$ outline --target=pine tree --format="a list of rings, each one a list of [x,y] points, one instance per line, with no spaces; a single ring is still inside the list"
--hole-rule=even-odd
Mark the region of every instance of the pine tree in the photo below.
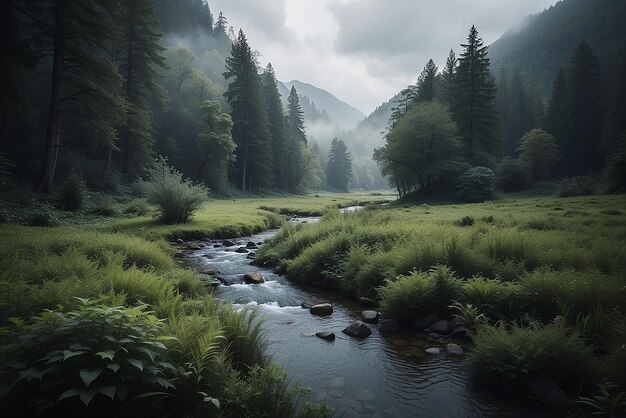
[[[207,100],[202,105],[202,112],[200,132],[198,137],[198,141],[205,154],[204,159],[198,170],[198,179],[204,181],[214,193],[219,194],[228,187],[228,165],[234,161],[235,157],[234,153],[236,146],[232,139],[231,133],[233,124],[231,117],[226,113],[222,113],[219,101],[211,101]]]
[[[298,169],[302,163],[302,154],[300,144],[302,144],[306,147],[307,142],[304,124],[304,115],[300,105],[299,96],[294,86],[292,86],[287,101],[287,107],[286,126],[288,155],[287,164],[288,169],[287,176],[287,185],[292,191],[296,191],[299,185],[301,178],[298,174]]]
[[[412,103],[420,102],[431,101],[435,98],[437,74],[438,69],[432,59],[430,59],[419,76],[416,85],[416,93]]]
[[[454,51],[451,49],[447,58],[445,66],[441,73],[439,88],[437,93],[439,98],[442,103],[446,104],[450,104],[452,100],[454,93],[454,89],[455,75],[458,62],[455,55]]]
[[[508,144],[509,132],[508,132],[510,104],[510,96],[507,77],[505,69],[501,67],[500,73],[495,101],[496,110],[499,116],[499,128],[501,140],[503,147],[503,154],[506,156],[513,156],[513,148]]]
[[[166,68],[165,58],[163,53],[165,49],[160,43],[161,35],[159,31],[159,23],[154,9],[152,0],[124,0],[120,15],[121,36],[117,51],[117,58],[120,72],[123,76],[123,94],[129,105],[127,120],[122,130],[122,173],[133,175],[141,174],[144,166],[152,159],[153,146],[151,105],[163,106],[165,101],[165,93],[157,82],[159,78],[158,68]]]
[[[44,49],[50,49],[53,55],[50,74],[51,86],[47,120],[45,150],[41,174],[34,188],[35,191],[48,191],[54,178],[63,129],[66,122],[82,126],[95,141],[94,148],[102,144],[113,145],[118,132],[112,127],[123,119],[125,104],[118,94],[118,90],[121,80],[111,59],[111,52],[105,49],[105,41],[112,38],[114,30],[111,16],[115,3],[105,0],[94,0],[78,2],[65,0],[50,0],[40,5],[43,17],[38,24],[44,28],[44,33],[52,33],[51,38],[43,39]],[[73,113],[74,119],[66,117],[69,112]]]
[[[242,30],[240,30],[237,41],[231,45],[231,56],[226,58],[226,70],[223,74],[226,80],[230,80],[227,90],[224,94],[231,108],[231,116],[234,124],[232,135],[237,147],[236,176],[242,192],[249,191],[263,187],[271,187],[273,183],[273,172],[272,147],[267,118],[267,113],[261,95],[260,78],[258,74],[254,55]]]
[[[344,142],[336,138],[332,139],[326,173],[327,177],[327,184],[332,187],[338,190],[347,192],[349,189],[350,180],[352,173],[352,164],[351,157]]]
[[[564,69],[560,69],[557,74],[554,80],[550,98],[548,102],[548,108],[545,121],[545,129],[556,138],[558,143],[561,148],[564,146],[566,123],[567,80]]]
[[[476,28],[472,26],[469,33],[467,43],[461,45],[464,49],[460,57],[456,73],[454,96],[452,103],[453,114],[459,128],[459,133],[464,143],[466,158],[474,164],[481,165],[493,165],[493,160],[500,152],[500,147],[497,135],[498,119],[495,109],[495,83],[489,71],[489,59],[487,55],[487,46],[483,46],[483,40],[479,37]]]
[[[274,176],[277,188],[284,189],[288,170],[287,143],[284,112],[280,96],[277,85],[277,81],[273,67],[270,62],[267,66],[262,76],[262,82],[264,101],[267,108],[268,119],[270,135],[272,140],[272,147],[274,163]]]
[[[599,148],[603,114],[600,87],[599,60],[590,47],[586,42],[581,41],[573,52],[567,72],[567,86],[566,109],[567,113],[565,137],[565,142],[561,148],[561,152],[565,158],[566,174],[586,175],[591,171],[599,168],[600,158]]]

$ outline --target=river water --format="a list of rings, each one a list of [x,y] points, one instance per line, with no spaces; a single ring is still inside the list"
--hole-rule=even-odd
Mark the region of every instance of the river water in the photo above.
[[[362,307],[341,296],[295,285],[286,278],[268,269],[251,265],[247,254],[234,251],[250,242],[262,243],[277,233],[275,229],[250,236],[233,239],[237,246],[227,247],[221,245],[222,241],[207,242],[203,248],[187,254],[187,261],[197,269],[217,269],[224,281],[235,284],[218,286],[215,291],[216,297],[232,302],[236,307],[257,306],[265,320],[263,327],[269,340],[269,354],[273,361],[283,366],[294,380],[312,389],[310,400],[327,404],[336,409],[335,417],[365,416],[380,417],[482,417],[486,416],[503,417],[551,416],[517,400],[476,386],[469,376],[465,359],[424,353],[426,347],[445,347],[449,340],[427,341],[425,335],[409,333],[380,334],[376,325],[369,325],[373,333],[365,339],[355,339],[342,333],[342,329],[361,317]],[[325,317],[314,316],[301,306],[302,301],[330,301],[334,308],[333,314]],[[242,284],[241,277],[248,272],[261,272],[265,280],[263,284]],[[321,331],[333,331],[337,338],[330,342],[318,338],[313,334]],[[320,218],[301,218],[292,221],[314,223]]]

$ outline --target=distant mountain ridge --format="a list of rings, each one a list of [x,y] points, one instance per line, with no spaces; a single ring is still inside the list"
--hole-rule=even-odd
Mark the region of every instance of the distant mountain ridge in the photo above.
[[[355,127],[357,123],[366,117],[363,112],[351,105],[339,99],[327,91],[307,83],[296,80],[286,82],[279,82],[278,88],[283,100],[285,107],[291,86],[294,86],[301,97],[309,101],[311,106],[307,109],[307,104],[301,103],[305,115],[305,119],[315,119],[328,117],[329,121],[336,123],[341,129],[351,129]],[[310,114],[311,110],[316,114]]]

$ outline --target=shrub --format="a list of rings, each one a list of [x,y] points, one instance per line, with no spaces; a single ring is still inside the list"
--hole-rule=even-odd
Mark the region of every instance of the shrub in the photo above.
[[[496,178],[494,172],[489,168],[477,166],[479,167],[472,167],[463,173],[459,178],[457,184],[457,196],[466,201],[471,202],[481,202],[492,198],[495,192]]]
[[[85,204],[87,197],[88,190],[85,181],[81,172],[73,170],[67,175],[62,187],[59,198],[59,204],[64,210],[71,211],[76,211],[81,209]]]
[[[455,225],[463,227],[468,227],[473,225],[474,223],[474,218],[470,216],[465,216],[459,220],[455,222]]]
[[[108,217],[113,217],[118,215],[119,213],[115,207],[113,198],[111,196],[107,196],[102,198],[95,207],[93,207],[91,211],[93,214]]]
[[[162,334],[162,323],[145,310],[145,306],[130,308],[100,306],[95,301],[83,300],[80,309],[68,312],[48,311],[27,321],[13,319],[15,337],[2,347],[1,388],[0,397],[3,401],[4,410],[12,412],[24,411],[56,413],[72,416],[86,413],[84,409],[93,402],[105,408],[90,408],[90,416],[107,415],[107,411],[132,402],[135,407],[153,409],[159,402],[135,399],[142,396],[149,396],[156,391],[169,391],[175,387],[164,375],[174,366],[162,361],[166,348],[162,341],[168,338]]]
[[[577,176],[575,177],[567,178],[560,181],[557,187],[557,196],[561,197],[582,196],[586,195],[590,195],[594,193],[594,182],[592,178],[587,176]]]
[[[139,216],[144,216],[148,214],[150,210],[150,208],[144,200],[138,199],[130,203],[123,211],[124,214],[129,214]]]
[[[146,170],[149,178],[145,185],[147,193],[147,202],[156,204],[160,213],[160,217],[163,222],[168,224],[179,223],[186,223],[194,211],[198,209],[202,203],[206,200],[208,191],[205,187],[193,183],[189,180],[183,178],[181,173],[168,165],[166,159],[161,157],[150,167]]]
[[[26,219],[25,225],[30,226],[49,227],[53,227],[59,225],[58,218],[52,213],[52,209],[50,208],[47,210],[40,210],[33,213]]]
[[[498,186],[505,192],[512,192],[524,190],[529,187],[529,181],[527,172],[525,167],[517,160],[506,157],[501,161],[497,169],[497,174]]]
[[[469,356],[470,367],[473,374],[479,378],[504,385],[514,382],[518,382],[528,376],[542,376],[562,382],[567,382],[571,379],[578,378],[588,372],[588,366],[592,354],[590,348],[586,347],[583,340],[578,333],[569,331],[562,323],[553,323],[546,325],[534,323],[527,327],[522,327],[515,324],[508,329],[504,323],[500,323],[494,326],[486,325],[479,327],[474,339],[475,347]]]

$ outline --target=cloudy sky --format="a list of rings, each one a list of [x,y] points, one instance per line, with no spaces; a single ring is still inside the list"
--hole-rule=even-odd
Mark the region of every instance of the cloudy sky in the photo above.
[[[507,30],[520,24],[524,16],[542,11],[558,0],[308,0],[209,0],[214,17],[222,11],[236,31],[243,29],[252,48],[261,52],[260,60],[263,67],[271,61],[279,80],[288,81],[296,79],[324,89],[368,114],[407,85],[413,83],[430,57],[441,68],[450,49],[458,53],[471,25],[475,24],[486,44],[493,42]]]

